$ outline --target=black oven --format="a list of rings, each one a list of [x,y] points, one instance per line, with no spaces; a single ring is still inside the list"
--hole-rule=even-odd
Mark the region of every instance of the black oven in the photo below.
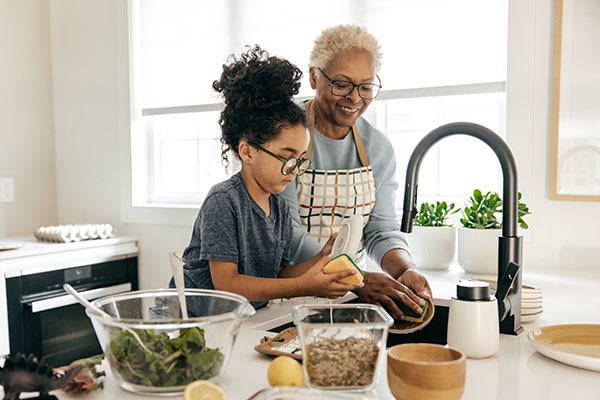
[[[69,283],[89,300],[109,295],[138,289],[137,257],[129,257],[95,264],[14,277],[6,278],[6,287],[9,329],[10,354],[33,354],[39,358],[44,358],[46,363],[54,367],[66,365],[75,360],[98,354],[102,352],[91,323],[82,306],[62,288],[64,283]]]

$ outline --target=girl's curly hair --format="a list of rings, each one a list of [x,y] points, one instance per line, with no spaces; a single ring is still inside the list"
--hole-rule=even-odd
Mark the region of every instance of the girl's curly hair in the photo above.
[[[266,51],[256,45],[239,56],[230,55],[227,65],[223,65],[223,71],[219,80],[213,81],[213,89],[224,96],[225,107],[220,116],[219,123],[221,128],[222,160],[227,167],[229,163],[227,153],[231,150],[239,157],[238,150],[239,142],[243,139],[252,144],[261,145],[278,137],[282,128],[300,125],[307,126],[305,113],[292,99],[299,91],[302,72],[294,65],[285,59],[269,55]]]

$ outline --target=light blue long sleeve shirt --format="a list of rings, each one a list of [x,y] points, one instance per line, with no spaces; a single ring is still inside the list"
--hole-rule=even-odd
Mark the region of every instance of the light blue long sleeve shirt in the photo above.
[[[405,234],[400,231],[400,225],[396,211],[396,195],[398,184],[395,179],[396,161],[395,154],[391,143],[388,138],[361,116],[356,125],[368,158],[373,170],[376,191],[375,196],[375,204],[368,222],[363,231],[364,246],[368,256],[380,266],[383,256],[392,249],[408,249],[408,242]],[[321,134],[315,128],[314,133],[311,169],[323,169],[327,170],[360,168],[361,165],[353,135],[350,133],[340,140],[331,139]],[[288,185],[283,194],[290,207],[290,213],[292,217],[293,229],[291,248],[292,263],[296,264],[309,258],[321,251],[322,246],[306,232],[302,230],[298,211],[299,207],[296,191],[296,180]],[[299,105],[304,109],[304,104]]]

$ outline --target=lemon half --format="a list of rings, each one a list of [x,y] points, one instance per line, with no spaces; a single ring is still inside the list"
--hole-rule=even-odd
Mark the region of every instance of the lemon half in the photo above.
[[[288,356],[278,356],[273,360],[269,366],[267,374],[269,384],[272,386],[289,386],[300,387],[304,386],[304,373],[301,364],[294,359]]]
[[[227,398],[225,393],[220,387],[213,383],[205,380],[197,380],[186,385],[183,396],[183,400],[226,400]]]

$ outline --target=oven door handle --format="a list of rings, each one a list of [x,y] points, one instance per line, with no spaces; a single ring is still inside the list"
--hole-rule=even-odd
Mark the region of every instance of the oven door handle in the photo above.
[[[74,297],[69,294],[51,298],[32,302],[31,304],[32,312],[35,313],[49,310],[78,303],[78,302]],[[107,287],[88,290],[89,291],[80,292],[81,295],[88,300],[93,300],[101,297],[124,292],[131,291],[132,287],[131,282]]]

